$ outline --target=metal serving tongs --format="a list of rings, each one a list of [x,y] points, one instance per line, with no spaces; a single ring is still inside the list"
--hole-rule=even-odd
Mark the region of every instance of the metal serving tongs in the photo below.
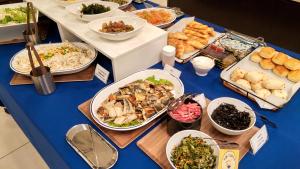
[[[179,106],[185,103],[184,102],[184,101],[189,98],[190,99],[192,99],[196,94],[186,93],[188,94],[184,94],[178,98],[171,101],[168,106],[168,110],[170,111],[175,109]]]
[[[277,128],[277,127],[276,123],[275,123],[270,120],[265,116],[257,112],[246,107],[244,108],[246,109],[253,112],[258,116],[259,116],[261,120],[262,120],[264,124],[271,126],[273,128]]]
[[[47,95],[53,93],[55,90],[55,83],[54,83],[52,75],[50,71],[50,68],[45,66],[44,65],[39,55],[34,46],[33,42],[28,42],[26,45],[27,51],[28,49],[28,53],[30,64],[30,65],[32,69],[30,73],[30,76],[36,89],[39,94],[43,95]],[[31,51],[33,51],[34,56],[35,56],[37,61],[39,65],[38,67],[35,67],[34,62]]]
[[[237,39],[254,47],[262,46],[266,46],[266,42],[265,44],[264,39],[263,37],[257,37],[257,38],[234,31],[233,30],[225,29],[226,32],[233,36]]]
[[[207,140],[215,140],[219,142],[217,145],[220,146],[231,148],[239,148],[240,145],[238,143],[225,140],[221,139],[213,138],[202,138],[200,139]],[[215,144],[209,144],[212,146]]]
[[[40,43],[40,41],[39,36],[37,23],[36,18],[36,12],[33,6],[32,2],[28,2],[27,5],[26,13],[27,15],[27,22],[26,29],[23,33],[24,39],[26,42],[33,42],[31,43],[36,44]],[[34,24],[34,28],[32,30],[30,20],[30,15],[32,16],[33,24]]]

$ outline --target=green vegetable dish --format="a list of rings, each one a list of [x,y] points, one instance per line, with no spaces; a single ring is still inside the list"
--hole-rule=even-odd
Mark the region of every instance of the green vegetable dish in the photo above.
[[[100,4],[94,3],[95,4],[85,5],[87,4],[82,4],[82,8],[80,12],[83,14],[88,15],[98,14],[110,11],[111,10],[110,7],[106,7]]]
[[[0,24],[4,25],[14,23],[26,23],[26,18],[27,20],[26,11],[28,10],[24,7],[19,7],[15,8],[6,8],[0,9]]]
[[[213,155],[213,150],[210,146],[206,144],[204,140],[199,137],[193,137],[190,135],[187,137],[183,138],[179,146],[175,147],[171,155],[171,160],[176,168],[179,169],[213,169],[216,165],[216,157],[217,156]]]

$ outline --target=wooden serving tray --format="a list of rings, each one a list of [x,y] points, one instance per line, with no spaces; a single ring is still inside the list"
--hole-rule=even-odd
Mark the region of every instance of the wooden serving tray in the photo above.
[[[92,122],[107,136],[120,148],[124,148],[128,145],[138,137],[154,125],[158,122],[160,118],[157,118],[143,127],[139,128],[135,130],[129,131],[116,131],[110,130],[100,126],[97,122],[94,121],[90,113],[90,104],[92,99],[89,100],[79,105],[78,108],[88,119]]]
[[[55,82],[72,82],[85,81],[89,81],[93,80],[94,75],[96,66],[93,64],[86,69],[80,72],[72,74],[67,75],[63,75],[53,76],[54,83]],[[33,84],[33,83],[30,77],[15,73],[12,78],[10,82],[10,85],[22,85]]]
[[[170,137],[167,132],[167,121],[165,120],[140,140],[137,143],[138,147],[143,151],[162,168],[167,169],[171,168],[171,165],[170,165],[166,156],[166,151],[165,151],[167,143]],[[248,152],[250,148],[250,144],[249,141],[252,136],[259,130],[257,127],[254,127],[249,131],[241,135],[237,136],[231,136],[225,135],[216,130],[210,123],[207,114],[205,109],[205,111],[202,117],[201,128],[200,130],[205,133],[214,138],[226,140],[238,143],[241,146],[239,147],[240,153],[240,159],[242,159],[247,152]]]
[[[24,39],[23,36],[19,37],[15,37],[14,39],[4,39],[0,40],[0,45],[8,44],[12,44],[24,42],[26,41]]]

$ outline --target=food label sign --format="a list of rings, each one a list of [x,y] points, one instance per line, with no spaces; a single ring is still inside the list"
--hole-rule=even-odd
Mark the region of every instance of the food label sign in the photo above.
[[[168,72],[174,76],[178,78],[180,77],[181,73],[181,71],[167,64],[164,66],[164,70]]]
[[[267,142],[268,138],[268,134],[267,129],[265,124],[250,140],[250,143],[254,156],[260,148]]]
[[[107,84],[107,82],[109,75],[110,72],[108,71],[100,65],[98,63],[95,70],[95,76],[104,83]]]

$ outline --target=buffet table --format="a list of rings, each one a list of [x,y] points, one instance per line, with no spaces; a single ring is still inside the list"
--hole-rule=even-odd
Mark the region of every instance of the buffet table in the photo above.
[[[69,168],[88,169],[89,167],[82,159],[67,143],[65,139],[65,135],[69,128],[77,124],[86,123],[92,125],[101,135],[101,131],[96,128],[86,117],[79,112],[77,106],[92,97],[98,91],[106,85],[96,78],[88,82],[61,83],[57,84],[57,89],[52,95],[46,96],[38,95],[32,85],[10,86],[9,83],[13,75],[13,71],[9,67],[9,63],[10,59],[15,53],[24,48],[24,43],[19,44],[7,45],[0,45],[1,56],[0,57],[0,99],[7,108],[27,136],[47,163],[50,168],[57,169],[67,169]],[[278,125],[278,129],[268,128],[270,138],[266,145],[254,156],[249,152],[240,163],[240,168],[245,169],[280,169],[285,168],[294,169],[299,168],[297,158],[300,153],[300,125],[298,125],[300,118],[299,106],[300,98],[299,91],[288,104],[282,109],[276,112],[266,111],[259,108],[255,103],[244,97],[224,87],[220,79],[221,70],[215,67],[206,77],[200,77],[195,74],[191,63],[185,64],[176,64],[175,67],[183,72],[180,78],[185,86],[185,92],[190,92],[205,93],[207,98],[212,99],[224,96],[233,97],[242,100],[248,104],[256,111],[266,116]],[[137,147],[136,142],[154,128],[152,127],[145,133],[139,137],[125,149],[118,149],[119,153],[119,158],[114,168],[128,168],[132,169],[147,168],[147,169],[160,167]],[[54,42],[60,40],[57,29],[52,29],[49,37],[45,43],[49,41]],[[274,48],[296,58],[300,58],[300,55],[269,44]],[[200,21],[213,27],[218,31],[223,31],[223,28],[200,20]],[[260,127],[264,124],[258,119],[256,125]],[[154,68],[162,68],[161,62],[154,66]],[[103,64],[110,64],[103,61],[103,56],[98,60]],[[109,83],[113,82],[110,79]]]

